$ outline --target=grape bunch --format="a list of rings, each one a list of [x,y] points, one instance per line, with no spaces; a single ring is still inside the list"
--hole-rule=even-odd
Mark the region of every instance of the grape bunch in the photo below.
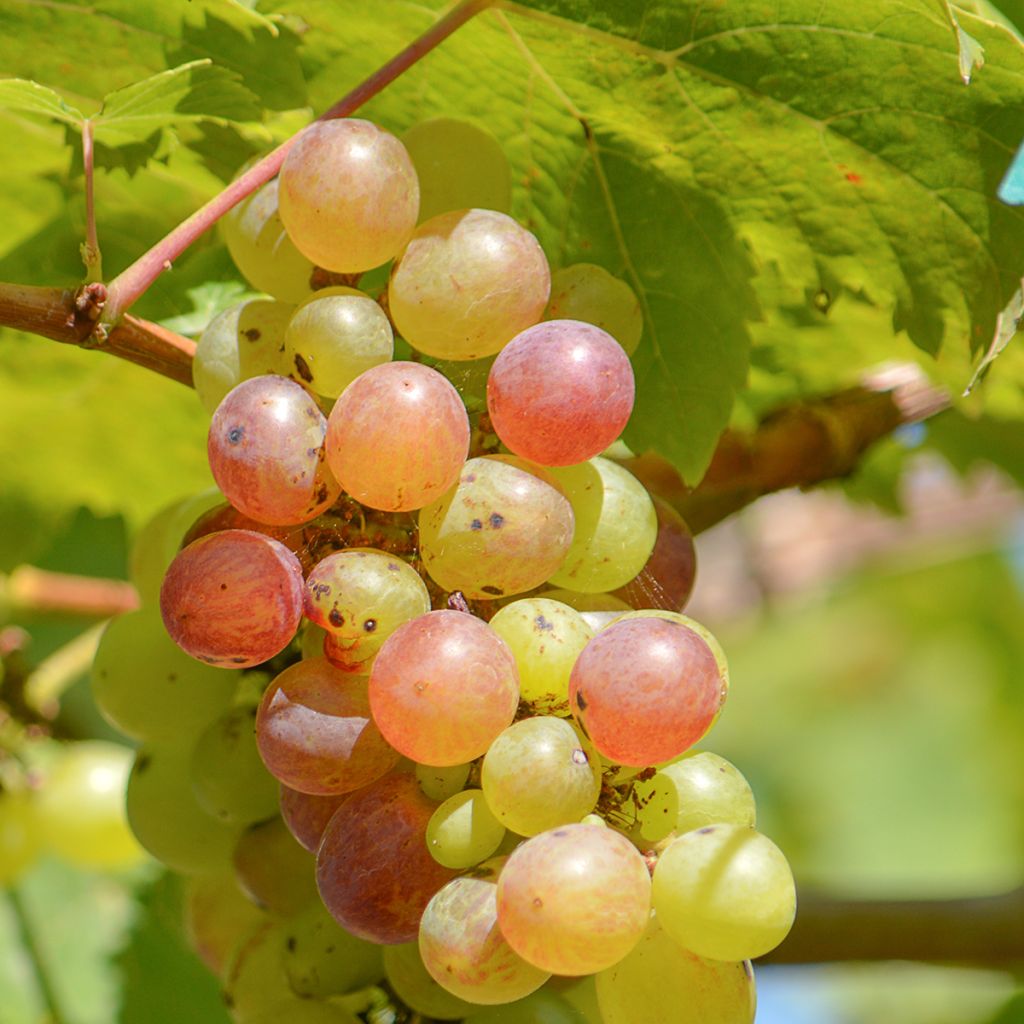
[[[242,275],[272,298],[249,300],[216,316],[199,339],[194,368],[196,390],[211,415],[207,455],[218,490],[165,509],[141,535],[134,565],[144,607],[111,623],[93,669],[96,700],[109,719],[141,745],[127,788],[128,819],[140,843],[168,866],[189,876],[188,929],[194,948],[221,978],[227,1003],[239,1023],[433,1019],[471,1021],[743,1024],[754,1019],[753,959],[779,944],[794,920],[794,882],[782,852],[756,829],[752,791],[731,763],[696,747],[719,715],[729,687],[725,657],[713,635],[682,612],[694,580],[693,543],[684,522],[622,465],[620,440],[635,399],[630,355],[643,330],[638,302],[627,284],[586,263],[552,272],[537,238],[512,217],[509,167],[492,136],[462,121],[425,122],[401,140],[363,119],[316,122],[297,139],[278,176],[229,215],[223,234]]]

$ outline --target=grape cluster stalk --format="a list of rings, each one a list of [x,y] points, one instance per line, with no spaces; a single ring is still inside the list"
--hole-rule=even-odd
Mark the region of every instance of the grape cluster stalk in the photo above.
[[[698,745],[720,714],[730,686],[725,656],[710,631],[683,613],[694,579],[693,542],[685,523],[616,460],[634,402],[631,354],[642,341],[641,308],[627,283],[588,263],[552,269],[537,238],[515,219],[509,165],[494,137],[476,125],[449,119],[416,125],[403,140],[367,120],[343,119],[313,124],[292,147],[278,176],[225,217],[222,234],[242,276],[265,295],[218,313],[199,338],[194,367],[195,390],[211,417],[207,457],[218,489],[165,508],[138,537],[133,569],[143,607],[112,622],[100,643],[93,680],[97,703],[113,724],[141,744],[127,786],[127,820],[144,849],[189,880],[187,930],[195,950],[218,977],[237,1024],[421,1019],[609,1024],[749,1024],[755,1014],[751,961],[782,941],[795,917],[794,881],[782,852],[755,828],[754,796],[737,768]]]

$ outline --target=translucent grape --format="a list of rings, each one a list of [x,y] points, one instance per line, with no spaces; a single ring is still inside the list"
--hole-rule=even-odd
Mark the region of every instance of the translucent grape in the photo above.
[[[212,319],[200,334],[193,361],[193,383],[197,394],[205,409],[212,415],[225,396],[242,381],[261,375],[287,373],[290,364],[284,353],[285,330],[294,311],[292,304],[259,299],[242,302],[225,310]]]
[[[394,347],[391,325],[381,307],[365,293],[350,287],[332,287],[317,291],[294,311],[285,333],[286,359],[292,373],[304,381],[318,394],[335,398],[361,373],[392,358]]]
[[[319,266],[340,273],[362,272],[378,266],[395,256],[408,241],[418,218],[419,190],[413,162],[397,138],[368,121],[348,118],[314,122],[296,138],[281,168],[279,198],[281,220],[299,251]]]
[[[193,657],[211,664],[243,669],[259,664],[283,650],[293,638],[301,619],[303,586],[301,566],[296,556],[280,543],[253,531],[227,530],[195,540],[174,559],[161,587],[160,604],[164,624],[175,643]]]
[[[369,686],[370,706],[381,733],[399,752],[421,764],[446,766],[470,761],[484,753],[497,735],[512,722],[518,703],[519,683],[514,659],[504,642],[481,620],[459,611],[439,610],[425,614],[401,626],[384,645],[373,666]]]
[[[189,750],[165,747],[143,749],[138,753],[128,781],[126,797],[127,818],[134,836],[152,855],[174,870],[189,874],[211,871],[224,871],[229,865],[239,829],[214,818],[201,807],[193,791],[189,776]]]
[[[516,334],[540,320],[550,292],[550,274],[547,261],[537,239],[508,215],[488,209],[463,209],[441,214],[420,225],[392,269],[388,293],[389,308],[398,331],[414,348],[440,359],[478,359],[499,352]]]
[[[272,374],[244,381],[231,391],[218,406],[211,421],[207,450],[211,470],[220,489],[232,504],[247,516],[272,525],[287,525],[310,521],[332,504],[341,489],[324,462],[327,421],[312,397],[298,383]]]
[[[280,789],[280,813],[287,827],[296,840],[308,851],[315,854],[327,824],[334,813],[350,794],[339,794],[321,795],[309,794],[290,788],[282,783]]]
[[[586,1019],[564,998],[558,994],[545,988],[541,988],[515,1003],[487,1008],[473,1016],[472,1021],[476,1024],[586,1024]]]
[[[658,527],[655,545],[644,567],[636,577],[614,593],[635,609],[661,609],[678,612],[686,605],[694,586],[696,574],[696,553],[692,535],[686,523],[673,508],[659,499],[653,498]]]
[[[466,597],[488,599],[525,592],[541,584],[557,569],[570,549],[573,533],[573,514],[569,502],[551,484],[502,457],[481,457],[466,461],[455,487],[420,511],[419,522],[421,555],[429,575],[445,590],[462,592]]]
[[[481,778],[488,805],[501,823],[521,835],[532,836],[564,824],[577,822],[594,808],[601,788],[601,769],[595,752],[584,743],[570,724],[562,719],[544,716],[517,721],[495,739],[484,758]]]
[[[452,486],[468,453],[470,434],[467,412],[455,388],[437,371],[417,363],[397,361],[369,369],[348,386],[335,404],[329,417],[326,452],[329,466],[342,487],[359,502],[386,511],[416,510],[435,500]]]
[[[300,302],[310,294],[310,281],[314,268],[313,263],[298,251],[284,229],[278,209],[279,180],[275,177],[227,212],[219,222],[223,239],[236,266],[252,287],[289,303]]]
[[[520,680],[520,698],[536,713],[569,716],[568,690],[570,673],[577,657],[594,634],[580,614],[566,604],[544,597],[522,599],[512,602],[501,609],[490,619],[489,625],[508,645],[516,661]]]
[[[680,623],[653,617],[621,620],[600,631],[577,659],[570,681],[570,705],[583,730],[603,755],[622,765],[652,765],[674,758],[698,741],[709,728],[726,696],[713,652],[698,634]]]
[[[190,764],[190,775],[197,798],[207,812],[223,821],[247,824],[268,818],[276,813],[278,806],[278,786],[261,761],[254,733],[256,708],[240,706],[231,709],[212,722],[200,736],[193,749]]]
[[[305,590],[305,616],[332,634],[345,652],[346,660],[354,666],[370,660],[399,625],[431,610],[430,594],[420,575],[399,557],[371,549],[347,549],[325,557],[313,569],[307,578]]]
[[[610,460],[598,457],[580,465],[551,470],[552,475],[564,491],[572,506],[575,522],[573,541],[560,567],[550,578],[553,585],[573,590],[594,593],[611,591],[629,582],[641,571],[651,554],[657,537],[657,518],[653,503],[645,488],[629,472]]]
[[[466,763],[442,767],[416,764],[414,773],[422,791],[431,800],[441,802],[461,791],[465,785],[472,764]]]
[[[33,803],[26,792],[3,791],[0,795],[0,887],[4,887],[15,881],[36,859],[41,851],[41,838],[39,824],[35,816]]]
[[[497,892],[498,918],[503,935],[517,954],[544,970],[567,975],[589,974],[608,967],[624,957],[643,935],[649,917],[651,882],[646,863],[628,839],[612,829],[574,823],[546,832],[527,840],[513,852],[499,876]]]
[[[318,899],[315,878],[315,859],[298,844],[279,816],[253,825],[241,834],[233,851],[232,862],[238,886],[257,906],[272,914],[285,916],[297,913]]]
[[[371,717],[366,678],[342,673],[322,657],[300,661],[280,673],[263,695],[256,722],[256,742],[266,767],[284,784],[304,792],[324,795],[351,792],[379,779],[397,763],[398,753],[387,744]]]
[[[616,339],[628,355],[632,355],[639,343],[643,330],[643,314],[639,300],[628,284],[597,265],[580,262],[552,272],[551,293],[545,319],[571,319],[583,321],[599,327]]]
[[[473,207],[508,212],[511,204],[511,173],[508,160],[498,140],[488,131],[468,121],[451,118],[435,118],[416,124],[405,133],[402,140],[416,168],[420,189],[419,221],[423,222],[441,213]]]
[[[431,855],[443,866],[458,869],[464,869],[480,863],[495,852],[505,835],[505,828],[490,809],[482,791],[478,789],[466,789],[448,798],[434,812],[426,829],[426,842]]]
[[[425,830],[436,805],[424,796],[412,774],[394,772],[351,796],[338,810],[326,828],[317,856],[317,882],[324,904],[342,927],[359,937],[384,945],[414,941],[422,913],[433,894],[455,874],[435,861],[426,849]]]
[[[231,950],[236,946],[243,935],[265,919],[263,912],[253,905],[238,888],[230,874],[211,873],[191,877],[185,880],[183,918],[185,936],[189,945],[211,972],[219,975],[226,965]]]
[[[734,961],[758,957],[776,947],[788,933],[795,917],[796,895],[792,873],[784,855],[767,837],[744,825],[718,824],[697,829],[675,839],[660,855],[654,874],[652,901],[662,926],[670,937],[689,951],[710,959]]]
[[[716,823],[731,823],[753,828],[756,821],[755,799],[747,781],[735,766],[722,757],[708,751],[693,751],[659,770],[658,774],[670,782],[676,808],[673,823],[674,829],[681,833]]]
[[[417,944],[411,943],[386,947],[383,955],[388,981],[400,999],[419,1014],[438,1020],[461,1020],[474,1012],[475,1006],[449,992],[432,977],[422,962]]]
[[[753,1024],[756,1004],[753,972],[749,963],[706,960],[681,948],[662,930],[657,915],[653,915],[643,938],[622,961],[596,975],[597,995],[603,1021],[607,1024],[650,1024],[654,1021],[671,1021],[675,1024]]]
[[[243,1024],[248,1019],[264,1012],[277,1001],[287,998],[289,994],[288,982],[284,967],[281,943],[282,925],[268,918],[243,935],[237,946],[232,950],[222,976],[223,989],[222,996],[236,1024]]]
[[[342,995],[375,983],[383,977],[382,947],[372,944],[345,931],[328,912],[321,902],[317,901],[287,922],[283,938],[284,968],[291,987],[298,995],[316,997]]]
[[[510,451],[544,466],[568,466],[601,454],[619,436],[629,419],[633,405],[635,388],[633,372],[627,355],[615,339],[596,326],[573,320],[552,320],[535,325],[517,335],[501,350],[490,372],[487,388],[487,405],[494,430]]]

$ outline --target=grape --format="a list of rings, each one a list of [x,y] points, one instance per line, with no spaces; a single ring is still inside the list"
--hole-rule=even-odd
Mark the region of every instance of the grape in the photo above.
[[[315,862],[313,857],[297,843],[279,816],[249,827],[238,839],[232,859],[236,879],[243,892],[259,907],[272,914],[285,916],[299,912],[318,899],[315,881]]]
[[[579,978],[567,979],[552,979],[545,989],[546,994],[556,995],[571,1006],[578,1016],[572,1018],[574,1024],[603,1024],[598,1004],[594,975]]]
[[[236,1024],[307,1024],[363,1024],[362,1020],[344,1008],[327,1001],[318,1001],[292,996],[275,998],[269,1005],[264,1005],[250,1013],[235,1016]]]
[[[697,633],[680,623],[651,617],[621,620],[600,631],[577,659],[570,681],[570,702],[573,712],[589,738],[604,756],[622,765],[652,765],[674,758],[698,741],[709,728],[726,696],[713,651]]]
[[[230,704],[238,677],[229,671],[201,664],[183,652],[168,638],[158,611],[152,608],[144,608],[112,618],[101,636],[92,667],[92,694],[103,716],[119,730],[135,739],[157,741],[193,736]]]
[[[269,818],[278,811],[278,786],[261,761],[254,734],[256,708],[240,706],[231,709],[212,722],[200,736],[193,749],[190,764],[190,776],[199,803],[208,813],[225,822],[247,824]]]
[[[32,801],[26,793],[13,791],[1,791],[0,796],[0,888],[10,885],[36,860],[41,848],[40,828]]]
[[[300,134],[289,151],[280,172],[279,202],[281,219],[297,249],[316,264],[334,272],[349,273],[365,271],[385,263],[403,248],[417,223],[419,191],[415,170],[406,150],[394,136],[366,120],[337,119],[313,123]]]
[[[654,1021],[670,1021],[674,1024],[753,1024],[756,1003],[753,973],[748,963],[707,960],[682,949],[667,936],[656,915],[652,915],[648,928],[638,944],[622,961],[596,975],[597,995],[603,1021],[607,1024],[650,1024]]]
[[[422,911],[436,891],[453,877],[454,872],[437,863],[426,850],[425,830],[436,805],[424,796],[411,773],[392,773],[351,796],[338,810],[326,828],[317,856],[317,881],[323,903],[342,927],[359,937],[381,944],[393,944],[415,940]]]
[[[521,835],[532,836],[564,824],[578,821],[595,807],[601,787],[601,771],[596,755],[564,719],[544,716],[517,721],[495,739],[484,758],[481,778],[488,805],[501,823]]]
[[[568,497],[575,519],[575,531],[571,545],[560,567],[550,578],[553,585],[573,590],[593,593],[610,591],[629,582],[641,571],[651,554],[657,537],[657,518],[652,500],[642,485],[626,470],[608,459],[598,457],[579,465],[551,470],[552,475]]]
[[[481,789],[466,789],[445,800],[434,812],[426,828],[426,841],[431,855],[443,866],[458,869],[465,869],[477,864],[493,854],[505,836],[505,827],[492,813]]]
[[[629,952],[643,934],[649,917],[651,881],[645,862],[630,841],[614,830],[591,825],[571,824],[543,833],[526,841],[513,852],[498,879],[497,898],[499,924],[508,944],[526,960],[551,973],[574,975],[590,974],[614,964]]]
[[[508,645],[516,661],[520,680],[520,697],[535,713],[569,715],[568,693],[569,677],[575,660],[593,635],[593,631],[574,609],[561,602],[542,597],[520,599],[505,606],[491,618],[489,625]]]
[[[193,361],[193,384],[203,406],[211,416],[225,396],[242,381],[261,375],[287,373],[290,364],[284,354],[285,331],[295,307],[287,303],[256,299],[243,302],[224,310],[212,319],[200,334]]]
[[[547,261],[537,239],[508,215],[488,209],[463,209],[440,214],[420,225],[392,269],[388,293],[389,308],[398,332],[415,348],[436,358],[471,360],[495,354],[519,332],[540,321],[550,290],[550,274]]]
[[[373,717],[385,738],[399,752],[421,764],[444,766],[460,764],[482,755],[497,735],[512,722],[518,703],[519,684],[514,660],[505,643],[481,620],[459,611],[435,610],[400,626],[379,652],[370,675],[369,694]]]
[[[586,1024],[586,1020],[566,999],[554,992],[542,988],[514,1003],[491,1007],[471,1017],[473,1024]]]
[[[686,604],[694,587],[696,572],[696,554],[692,535],[686,523],[672,507],[658,498],[653,498],[658,526],[657,537],[652,552],[644,567],[634,579],[615,592],[634,609],[662,609],[678,613]]]
[[[256,742],[266,767],[284,784],[304,792],[323,795],[351,792],[379,779],[396,764],[399,755],[387,743],[371,718],[366,679],[348,675],[333,667],[324,657],[301,661],[284,670],[264,693],[256,722]]]
[[[422,792],[431,800],[441,802],[461,791],[466,783],[471,767],[470,763],[442,767],[417,764],[414,771]]]
[[[501,1004],[517,1000],[535,990],[547,980],[549,973],[528,963],[513,951],[503,936],[497,921],[496,883],[502,860],[498,859],[486,862],[469,875],[454,879],[437,892],[424,910],[419,929],[419,951],[426,969],[439,984],[456,996],[476,1004]]]
[[[318,394],[335,399],[361,372],[392,359],[394,347],[391,325],[380,306],[365,293],[350,287],[333,287],[319,290],[295,310],[285,332],[286,360],[290,368]]]
[[[420,512],[419,521],[421,555],[428,573],[444,590],[459,590],[467,597],[485,599],[521,593],[540,585],[558,568],[570,547],[573,534],[573,515],[569,502],[549,483],[502,457],[474,458],[465,463],[456,486]]]
[[[402,140],[415,166],[420,186],[419,221],[426,221],[440,213],[472,207],[507,212],[511,205],[511,175],[508,160],[498,140],[489,132],[468,121],[451,118],[436,118],[418,123],[406,132]]]
[[[305,616],[332,634],[345,654],[346,661],[355,666],[370,660],[399,625],[430,610],[431,604],[429,591],[418,573],[399,557],[371,549],[347,549],[325,557],[316,565],[307,578],[305,590]]]
[[[289,996],[289,991],[282,947],[282,924],[267,919],[245,934],[231,953],[222,977],[224,1001],[231,1013],[232,1018],[239,1024],[250,1017],[263,1012],[276,1001]]]
[[[476,1007],[446,990],[432,977],[422,962],[417,944],[411,942],[385,948],[383,957],[389,983],[400,999],[417,1013],[437,1020],[459,1020],[473,1013]]]
[[[420,508],[439,497],[452,486],[468,453],[470,430],[465,408],[455,388],[437,371],[416,363],[396,361],[367,370],[348,386],[335,404],[329,418],[326,449],[328,464],[343,488],[360,503],[388,511],[405,511]]]
[[[596,327],[572,319],[542,322],[518,334],[501,350],[490,372],[487,388],[487,406],[495,433],[512,452],[544,466],[568,466],[592,458],[612,444],[627,424],[633,407],[635,388],[633,372],[627,355],[613,337]]]
[[[313,264],[298,251],[284,229],[278,209],[279,183],[275,177],[227,212],[219,221],[222,237],[236,266],[252,287],[289,303],[299,302],[309,295]]]
[[[99,740],[88,740],[64,744],[33,804],[33,816],[41,843],[67,860],[80,865],[108,868],[133,865],[144,859],[143,851],[129,829],[125,814],[125,790],[132,762],[132,752],[121,745]]]
[[[630,286],[595,264],[579,263],[552,272],[551,294],[544,319],[571,319],[583,321],[601,328],[617,340],[628,355],[632,355],[639,343],[643,330],[643,313],[638,299]]]
[[[152,855],[174,870],[189,874],[225,869],[230,860],[238,833],[237,827],[219,821],[203,810],[195,796],[189,779],[189,751],[166,746],[145,748],[138,753],[128,781],[126,797],[127,818],[134,836]]]
[[[323,997],[346,994],[377,982],[383,977],[382,948],[350,934],[340,927],[318,899],[300,914],[290,919],[285,926],[284,942],[284,966],[291,988],[301,996]]]
[[[284,377],[269,375],[248,379],[235,387],[218,406],[211,421],[207,447],[210,468],[218,485],[230,502],[246,515],[271,525],[287,525],[309,521],[332,504],[341,489],[325,464],[325,440],[328,423],[314,400],[299,384]]]
[[[658,774],[670,782],[676,809],[673,822],[674,829],[680,833],[717,823],[732,823],[753,828],[757,819],[754,796],[747,781],[734,765],[714,753],[703,751],[691,751],[672,763],[659,769]]]
[[[161,588],[160,603],[164,624],[175,643],[196,659],[233,668],[247,668],[268,660],[287,646],[297,630],[302,614],[303,577],[298,559],[280,543],[253,531],[227,530],[195,540],[173,560]]]
[[[734,961],[759,957],[777,946],[789,932],[795,916],[796,892],[791,870],[782,852],[766,837],[747,826],[723,823],[697,829],[677,838],[661,853],[654,874],[652,901],[662,926],[671,938],[693,953],[710,959]]]
[[[322,795],[308,794],[291,788],[282,783],[280,787],[280,813],[287,827],[297,841],[308,851],[315,854],[327,824],[334,813],[350,794],[338,794]]]
[[[220,974],[226,965],[229,955],[242,936],[264,920],[264,915],[239,889],[231,875],[214,873],[194,876],[186,880],[184,907],[184,930],[189,945],[212,973]]]

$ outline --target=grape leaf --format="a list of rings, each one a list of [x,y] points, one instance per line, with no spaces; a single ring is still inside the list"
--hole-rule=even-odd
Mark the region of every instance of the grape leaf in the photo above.
[[[80,125],[83,118],[82,113],[65,102],[63,98],[54,90],[32,81],[12,78],[0,80],[0,109],[12,110],[45,116],[75,126]]]

